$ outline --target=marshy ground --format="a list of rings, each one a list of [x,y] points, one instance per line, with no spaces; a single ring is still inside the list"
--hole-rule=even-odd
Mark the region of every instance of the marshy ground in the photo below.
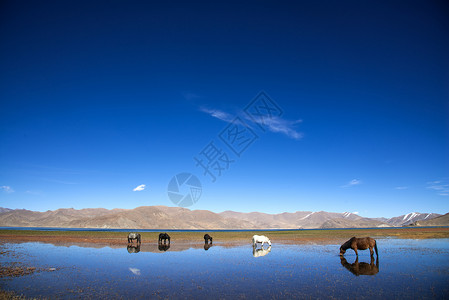
[[[326,244],[343,242],[353,236],[359,237],[368,236],[375,238],[381,238],[390,237],[408,239],[449,238],[449,227],[421,228],[411,228],[351,229],[310,230],[260,231],[206,231],[214,238],[214,242],[229,243],[233,244],[237,242],[249,242],[254,234],[269,236],[272,242],[277,242],[297,244],[319,243]],[[117,245],[127,244],[127,232],[101,231],[51,231],[29,230],[0,230],[0,240],[9,241],[23,241],[54,242],[95,243]],[[169,233],[173,242],[194,243],[200,243],[204,241],[203,237],[205,232],[199,231],[175,231]],[[140,232],[142,239],[142,244],[151,243],[157,243],[158,236],[159,232]]]

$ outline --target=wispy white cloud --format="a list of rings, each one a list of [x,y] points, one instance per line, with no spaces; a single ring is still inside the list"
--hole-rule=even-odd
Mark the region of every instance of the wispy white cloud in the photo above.
[[[140,185],[133,189],[133,191],[143,191],[145,189],[146,185],[145,184],[141,184],[143,185]]]
[[[267,126],[268,130],[275,133],[282,133],[291,138],[298,140],[302,138],[303,134],[297,131],[295,128],[296,125],[302,122],[302,120],[296,120],[292,121],[290,120],[286,120],[276,116],[272,116],[271,118],[266,118],[263,120],[263,124],[260,124]],[[256,120],[256,123],[262,123],[262,121],[258,122]],[[247,120],[249,120],[248,117]]]
[[[439,194],[437,195],[445,196],[449,196],[449,185],[446,181],[442,180],[439,180],[435,181],[427,182],[427,189],[433,190],[437,192]]]
[[[356,179],[352,179],[351,181],[346,184],[340,187],[345,188],[346,188],[361,184],[362,183],[361,180]]]
[[[409,188],[406,186],[398,186],[394,188],[397,190],[405,190]]]
[[[140,269],[136,268],[131,268],[130,266],[129,270],[135,275],[141,275],[141,273]]]
[[[234,119],[234,116],[223,111],[215,109],[211,109],[203,107],[201,107],[200,110],[201,111],[213,117],[229,123],[230,121],[231,123]]]
[[[4,192],[8,193],[12,193],[15,191],[9,186],[0,186],[0,190],[2,190]]]
[[[240,117],[243,117],[248,125],[251,123],[256,123],[267,129],[272,132],[277,133],[281,133],[291,138],[298,140],[302,138],[303,134],[297,131],[295,127],[298,124],[302,122],[302,120],[294,120],[294,121],[283,119],[279,117],[275,116],[268,117],[261,119],[257,120],[253,120],[245,114],[239,113],[241,114],[236,114]],[[213,117],[226,122],[230,123],[237,117],[221,110],[205,108],[206,107],[200,107],[200,111],[208,114]]]

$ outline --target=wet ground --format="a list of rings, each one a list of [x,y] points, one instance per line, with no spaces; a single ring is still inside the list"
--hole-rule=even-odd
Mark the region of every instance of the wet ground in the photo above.
[[[96,244],[53,244],[33,242],[23,243],[6,242],[0,245],[0,262],[1,268],[0,289],[29,297],[74,298],[84,297],[97,298],[197,298],[201,297],[228,298],[371,298],[418,298],[447,299],[449,294],[449,239],[412,240],[408,239],[378,239],[379,259],[371,259],[368,251],[360,251],[358,260],[351,249],[342,260],[338,254],[339,245],[299,245],[275,244],[270,248],[254,250],[249,244],[215,244],[209,248],[203,245],[173,242],[170,247],[160,247],[156,244],[146,244],[139,248],[133,248]],[[14,268],[21,268],[27,272],[14,276],[7,275]]]

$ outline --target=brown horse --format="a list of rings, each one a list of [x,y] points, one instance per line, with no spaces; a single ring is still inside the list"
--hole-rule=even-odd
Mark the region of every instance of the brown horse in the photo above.
[[[378,253],[376,240],[372,238],[369,237],[361,238],[352,237],[352,238],[343,244],[340,248],[340,254],[341,256],[345,254],[346,250],[349,248],[353,249],[357,256],[358,256],[358,251],[356,250],[365,250],[369,248],[371,256],[374,254],[373,247],[374,249],[378,258]]]
[[[204,236],[205,244],[208,244],[209,239],[210,241],[211,245],[212,244],[212,240],[213,240],[211,236],[209,234],[205,234]]]

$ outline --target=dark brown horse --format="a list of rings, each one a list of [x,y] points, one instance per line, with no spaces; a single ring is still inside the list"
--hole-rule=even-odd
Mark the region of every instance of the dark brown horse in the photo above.
[[[341,256],[345,254],[346,250],[349,248],[353,249],[357,256],[358,256],[358,251],[356,250],[365,250],[369,248],[371,256],[375,255],[374,254],[373,247],[376,253],[376,256],[378,256],[377,244],[375,239],[369,237],[361,238],[352,237],[352,238],[343,244],[340,248],[340,254]]]
[[[164,240],[164,244],[166,244],[167,240],[168,240],[169,245],[170,243],[170,236],[166,233],[160,233],[159,236],[158,243],[161,244],[162,242],[162,240]]]
[[[352,273],[357,276],[362,275],[376,275],[379,271],[379,260],[378,256],[375,264],[375,260],[373,256],[371,256],[371,260],[370,263],[364,262],[359,262],[357,256],[355,262],[351,264],[347,262],[347,260],[342,256],[340,257],[341,261],[341,265],[351,272]]]
[[[209,234],[205,234],[204,236],[205,244],[208,244],[209,239],[210,241],[211,245],[212,244],[212,240],[213,240],[211,236]]]

